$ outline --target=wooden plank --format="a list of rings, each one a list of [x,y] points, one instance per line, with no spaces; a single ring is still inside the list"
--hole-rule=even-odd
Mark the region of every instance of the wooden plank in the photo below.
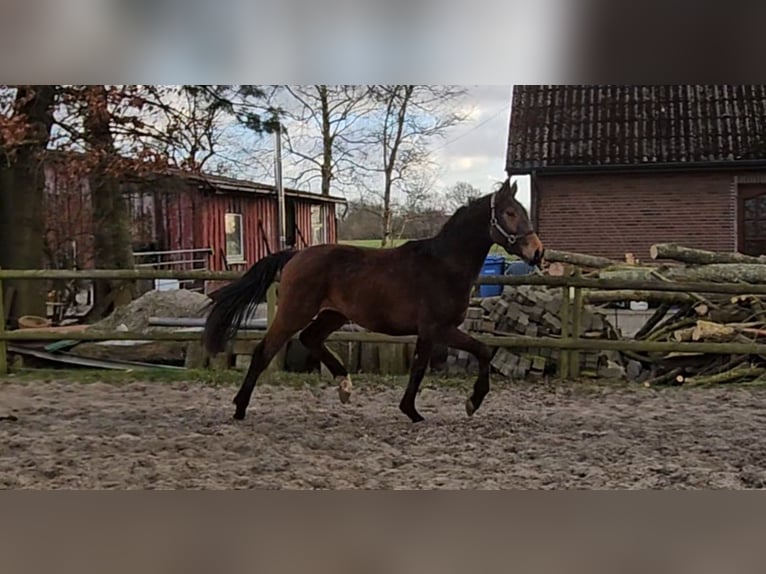
[[[202,344],[198,342],[189,342],[186,347],[184,363],[185,368],[192,369],[201,369],[206,367],[208,362],[208,357],[203,348]]]
[[[379,370],[379,351],[380,345],[372,342],[365,342],[360,345],[360,358],[359,371],[367,373],[377,373]]]
[[[408,373],[407,365],[406,346],[402,344],[389,344],[379,346],[378,352],[379,372],[394,375],[402,375]]]
[[[569,338],[569,318],[570,312],[569,291],[570,287],[564,287],[562,290],[562,300],[560,313],[561,335],[563,339]],[[563,379],[567,379],[569,376],[570,354],[568,350],[562,352],[559,364],[559,376]]]

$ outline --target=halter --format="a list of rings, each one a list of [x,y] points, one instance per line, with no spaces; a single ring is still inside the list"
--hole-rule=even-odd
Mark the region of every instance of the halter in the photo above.
[[[520,237],[524,237],[533,233],[531,230],[521,236],[517,234],[510,234],[503,229],[500,225],[496,217],[495,206],[495,199],[497,192],[496,192],[491,195],[491,209],[490,226],[495,228],[505,239],[507,245],[512,246],[517,242]]]

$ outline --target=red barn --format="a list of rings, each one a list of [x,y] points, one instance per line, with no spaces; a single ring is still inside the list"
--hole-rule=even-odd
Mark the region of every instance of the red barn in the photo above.
[[[152,264],[161,268],[230,270],[243,270],[279,247],[277,216],[277,193],[274,186],[218,176],[189,174],[177,172],[172,175],[124,183],[124,191],[131,213],[133,246],[138,255],[136,264]],[[49,249],[49,264],[59,267],[93,268],[93,224],[88,181],[73,181],[59,175],[53,162],[46,167],[46,233]],[[345,205],[345,199],[321,195],[293,189],[285,189],[287,243],[298,248],[337,241],[337,205]]]
[[[548,247],[622,259],[627,252],[648,259],[650,245],[657,242],[675,242],[698,248],[754,254],[766,253],[766,86],[694,85],[651,86],[630,85],[616,86],[583,85],[579,86],[516,86],[513,93],[506,166],[508,175],[529,175],[531,180],[531,215],[541,237]]]

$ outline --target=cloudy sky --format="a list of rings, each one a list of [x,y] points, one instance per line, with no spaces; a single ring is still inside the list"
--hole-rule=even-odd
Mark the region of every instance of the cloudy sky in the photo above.
[[[469,88],[469,93],[466,103],[474,109],[470,120],[450,130],[444,141],[434,143],[435,158],[441,167],[439,186],[442,190],[459,181],[464,181],[473,185],[485,193],[492,191],[494,185],[505,178],[505,159],[507,144],[512,89],[511,85],[496,85],[491,86],[473,86]],[[519,188],[519,200],[529,208],[529,187],[527,178],[520,178],[518,182]]]
[[[458,107],[469,115],[467,120],[452,128],[442,138],[434,138],[431,143],[432,157],[437,167],[437,178],[432,191],[437,195],[442,194],[449,188],[459,182],[466,182],[477,188],[483,193],[489,193],[506,177],[505,164],[512,91],[512,85],[466,85],[467,94]],[[243,145],[242,152],[249,166],[245,172],[237,175],[263,181],[271,181],[274,176],[274,141],[269,137],[256,137],[247,134],[247,130],[237,127],[234,140]],[[317,178],[298,182],[293,178],[304,171],[304,166],[296,165],[285,145],[283,151],[283,178],[287,185],[294,185],[318,193],[319,182]],[[518,178],[518,199],[529,209],[529,178]],[[353,190],[334,188],[333,193],[337,195],[346,195],[348,199],[355,199]],[[316,127],[308,124],[301,124],[310,134]],[[297,126],[289,126],[287,130],[295,132]]]

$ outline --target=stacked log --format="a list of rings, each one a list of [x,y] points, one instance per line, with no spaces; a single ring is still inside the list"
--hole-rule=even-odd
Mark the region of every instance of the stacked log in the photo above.
[[[473,334],[512,335],[561,338],[562,324],[561,312],[563,299],[561,290],[534,286],[505,286],[501,296],[483,298],[479,304],[469,307],[462,329]],[[555,374],[559,372],[561,353],[559,349],[536,347],[507,349],[502,347],[493,350],[492,366],[495,372],[512,379],[523,379]],[[605,374],[617,364],[622,370],[624,359],[619,353],[602,351],[581,352],[582,375],[594,377]],[[616,331],[603,314],[587,304],[583,311],[581,336],[591,338],[617,338]],[[474,372],[478,369],[475,359],[466,352],[451,350],[447,362],[449,372]]]
[[[670,313],[665,305],[658,307],[654,316],[637,335],[636,339],[654,341],[735,343],[750,342],[762,342],[766,337],[766,300],[755,295],[743,296],[708,295],[706,302],[685,303]],[[745,381],[759,377],[766,372],[766,358],[758,356],[742,356],[734,354],[668,353],[637,355],[650,376],[645,384],[712,384],[729,382],[733,380]]]
[[[689,292],[636,291],[624,290],[585,290],[581,337],[614,339],[624,337],[607,321],[611,304],[635,301],[649,302],[655,312],[632,338],[649,341],[738,343],[766,341],[766,297],[751,295],[736,296]],[[653,245],[650,250],[651,263],[624,263],[576,253],[552,252],[550,273],[558,275],[576,273],[593,277],[681,283],[688,282],[736,282],[746,284],[766,283],[766,257],[754,257],[738,253],[720,253],[664,243]],[[677,385],[723,384],[734,381],[766,380],[766,357],[736,354],[600,352],[580,351],[580,374],[584,377],[620,377],[650,385],[666,384]],[[485,298],[470,306],[463,327],[466,331],[478,334],[561,337],[562,290],[528,286],[505,286],[502,296]],[[491,364],[495,372],[512,379],[522,379],[559,373],[561,350],[545,348],[496,348]],[[450,370],[476,372],[476,362],[468,353],[452,351],[447,363]]]
[[[762,342],[766,336],[766,297],[751,295],[736,296],[705,293],[638,292],[620,291],[587,294],[589,301],[651,301],[659,303],[654,314],[636,335],[636,339],[653,341],[738,343],[743,342]],[[691,248],[671,243],[659,243],[651,246],[649,255],[655,266],[615,266],[598,269],[598,277],[638,280],[657,280],[669,282],[719,282],[753,284],[766,283],[766,257],[756,257],[738,253],[717,252]],[[766,357],[729,354],[667,353],[663,354],[630,354],[642,364],[641,376],[645,385],[670,384],[717,384],[758,379],[766,375]]]

